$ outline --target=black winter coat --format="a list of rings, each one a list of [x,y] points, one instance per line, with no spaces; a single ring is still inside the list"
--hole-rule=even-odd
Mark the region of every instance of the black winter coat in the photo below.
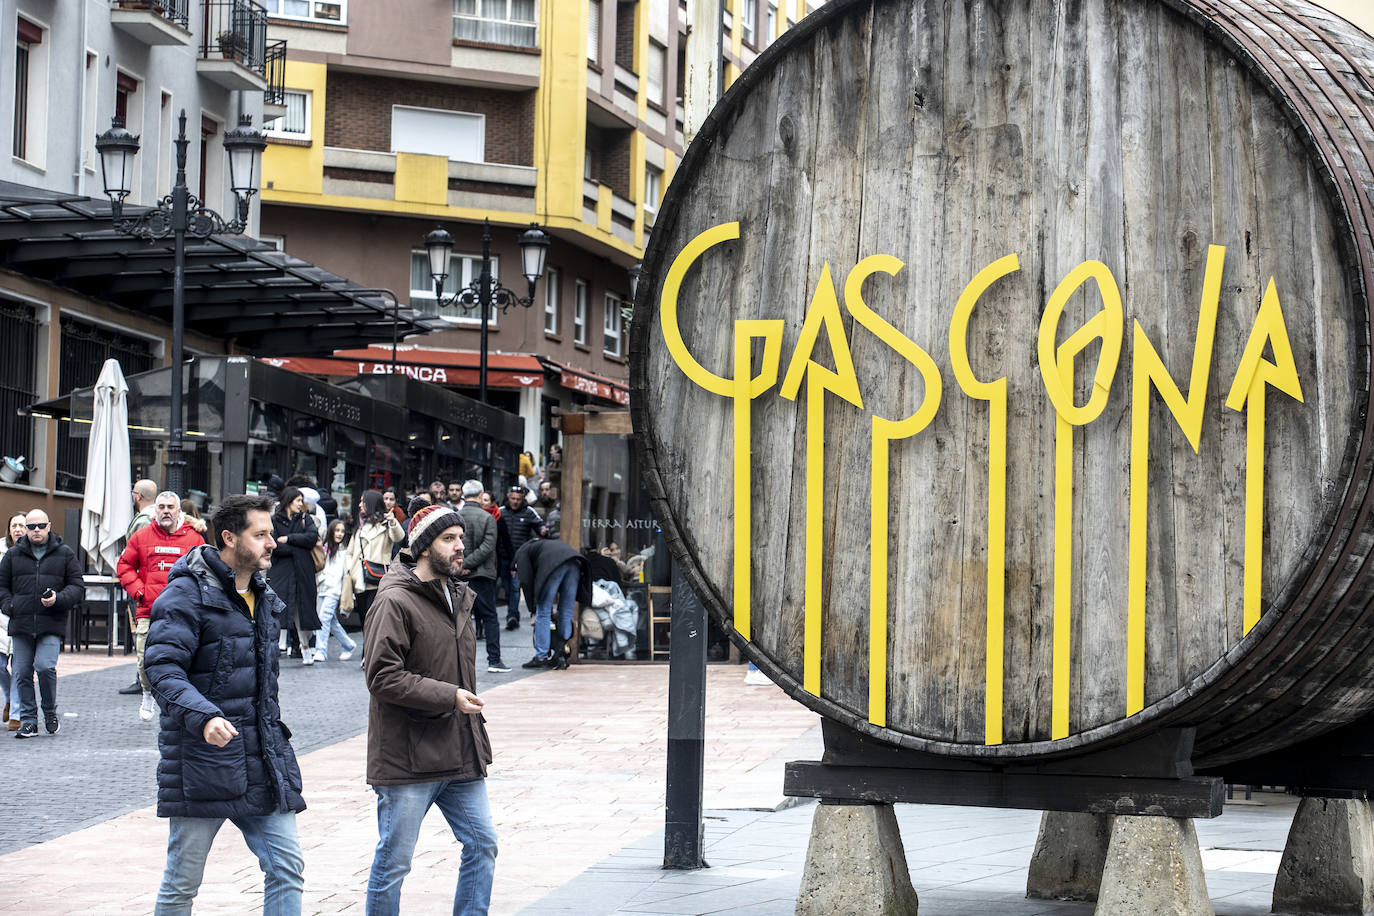
[[[80,563],[73,549],[65,545],[60,536],[50,530],[47,550],[41,559],[37,558],[27,537],[8,550],[0,560],[0,609],[9,616],[8,635],[40,636],[45,635],[65,636],[69,611],[84,600],[84,587]],[[56,594],[56,602],[50,607],[44,607],[40,602],[41,594],[50,587]]]
[[[304,810],[301,775],[290,741],[291,732],[281,720],[278,698],[278,638],[284,606],[258,572],[251,582],[256,608],[252,617],[236,592],[234,575],[213,547],[196,547],[172,567],[166,588],[154,603],[143,664],[162,711],[158,744],[161,755],[158,770],[158,816],[215,817],[263,816],[274,812]],[[203,739],[205,724],[217,715],[228,719],[239,733],[224,748],[215,747]]]
[[[592,582],[588,560],[564,541],[535,538],[530,540],[516,552],[515,561],[522,591],[532,613],[537,606],[537,600],[554,571],[563,564],[570,561],[577,562],[579,570],[579,582],[576,600],[585,606],[590,606]]]
[[[276,543],[272,556],[272,565],[268,573],[268,580],[273,590],[286,605],[287,614],[282,625],[290,627],[294,619],[298,619],[300,627],[305,630],[317,630],[321,627],[317,611],[316,572],[310,551],[319,539],[318,530],[312,518],[304,514],[290,520],[276,513],[272,517],[274,541],[284,535],[287,539],[286,543]]]
[[[508,574],[515,561],[516,554],[527,541],[541,537],[539,530],[544,523],[536,511],[526,504],[518,512],[505,505],[501,506],[501,516],[497,523],[498,528],[497,573],[498,577]]]

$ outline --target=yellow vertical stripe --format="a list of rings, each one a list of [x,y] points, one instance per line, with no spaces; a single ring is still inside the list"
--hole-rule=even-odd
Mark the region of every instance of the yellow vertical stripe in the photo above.
[[[752,338],[738,327],[735,335],[733,428],[734,434],[734,535],[733,543],[734,623],[736,631],[746,639],[751,638],[751,555],[751,352]],[[773,370],[776,375],[776,361]]]
[[[1052,717],[1051,736],[1055,740],[1069,735],[1069,715],[1073,525],[1073,449],[1074,427],[1060,415],[1056,417],[1056,451],[1054,501],[1055,544],[1053,597]],[[1072,384],[1073,362],[1070,358],[1058,365],[1062,383],[1067,390]]]
[[[820,697],[821,651],[821,631],[823,544],[824,416],[826,387],[813,378],[807,383],[807,463],[806,486],[805,586],[803,688],[814,696]]]
[[[871,436],[872,473],[871,492],[870,593],[869,658],[869,722],[878,727],[886,727],[887,679],[887,633],[888,523],[890,442],[876,427]]]

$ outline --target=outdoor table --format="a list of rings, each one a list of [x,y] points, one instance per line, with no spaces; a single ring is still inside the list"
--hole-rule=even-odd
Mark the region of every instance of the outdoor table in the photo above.
[[[118,597],[120,589],[119,581],[115,576],[86,574],[82,577],[88,600],[92,589],[104,589],[108,597],[108,623],[107,656],[112,656],[114,646],[119,642]]]

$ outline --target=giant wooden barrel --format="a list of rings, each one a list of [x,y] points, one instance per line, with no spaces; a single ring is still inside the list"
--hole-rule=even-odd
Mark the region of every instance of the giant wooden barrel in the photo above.
[[[898,746],[965,758],[1041,758],[1116,745],[1163,726],[1196,725],[1195,763],[1209,766],[1252,757],[1322,733],[1374,710],[1374,551],[1369,350],[1374,170],[1374,41],[1344,21],[1303,0],[834,0],[777,41],[727,92],[690,146],[669,189],[645,258],[632,333],[632,410],[648,487],[674,555],[705,603],[772,679],[823,715]]]

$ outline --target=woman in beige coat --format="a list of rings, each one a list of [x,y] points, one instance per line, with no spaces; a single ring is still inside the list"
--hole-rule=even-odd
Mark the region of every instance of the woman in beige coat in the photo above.
[[[405,532],[394,516],[386,507],[381,492],[374,490],[363,492],[357,528],[349,544],[347,581],[352,585],[354,608],[361,624],[365,623],[366,613],[371,604],[381,577],[391,562],[394,545],[404,540]]]

